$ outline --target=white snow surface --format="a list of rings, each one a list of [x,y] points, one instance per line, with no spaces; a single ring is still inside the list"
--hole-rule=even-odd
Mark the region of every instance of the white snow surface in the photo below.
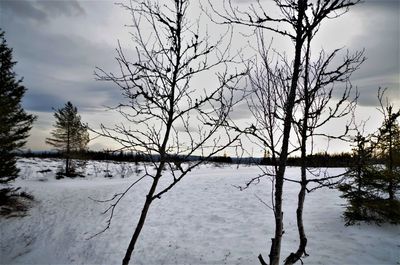
[[[84,168],[85,178],[55,180],[54,175],[62,161],[51,159],[32,159],[24,158],[17,161],[22,175],[13,185],[22,187],[36,198],[26,217],[0,218],[0,264],[120,264],[140,214],[150,180],[145,180],[136,185],[117,206],[110,228],[92,239],[88,238],[105,228],[108,215],[101,214],[111,203],[98,203],[89,198],[105,200],[122,191],[140,177],[133,163],[126,163],[89,161]],[[147,265],[156,264],[259,264],[257,257],[260,253],[267,259],[274,228],[273,212],[258,199],[260,198],[267,204],[271,204],[271,182],[266,178],[242,192],[235,187],[262,173],[257,166],[241,166],[231,165],[219,166],[208,164],[195,169],[170,191],[152,204],[145,224],[130,263]],[[305,230],[308,238],[307,253],[311,255],[302,260],[307,264],[400,264],[400,227],[388,224],[381,225],[365,224],[345,226],[342,217],[345,201],[339,197],[341,193],[334,189],[322,189],[307,194],[304,213]],[[295,214],[299,185],[285,181],[284,188],[284,231],[281,254],[282,260],[290,253],[297,250],[298,239]],[[299,168],[287,168],[287,177],[296,178],[300,172]],[[167,170],[160,184],[165,187],[169,180]],[[328,169],[331,174],[341,173],[344,169]],[[107,168],[113,177],[105,178]],[[44,173],[37,172],[46,169],[52,170]]]

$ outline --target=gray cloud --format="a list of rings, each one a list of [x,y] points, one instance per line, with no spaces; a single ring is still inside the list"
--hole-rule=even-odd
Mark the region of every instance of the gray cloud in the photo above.
[[[25,62],[27,61],[34,62],[36,66],[40,64],[44,66],[49,66],[54,71],[61,67],[71,70],[76,70],[83,67],[91,67],[91,73],[96,65],[109,63],[113,58],[114,48],[104,43],[96,43],[74,34],[68,35],[64,35],[58,32],[50,33],[45,30],[38,29],[34,30],[21,24],[13,23],[12,25],[6,24],[6,37],[10,39],[18,57]]]
[[[249,109],[248,104],[245,100],[241,103],[236,105],[233,111],[230,115],[230,118],[234,120],[241,120],[248,119],[252,115]]]
[[[97,108],[105,105],[110,106],[116,105],[121,96],[120,91],[110,83],[96,81],[93,73],[96,66],[104,67],[108,70],[115,70],[114,58],[115,54],[115,49],[106,43],[99,43],[77,35],[77,31],[67,35],[63,31],[58,32],[48,31],[46,26],[37,26],[16,20],[12,21],[7,20],[4,24],[7,41],[14,51],[14,58],[17,62],[15,72],[24,77],[24,84],[28,89],[23,102],[25,108],[29,111],[52,112],[52,108],[58,108],[69,100],[78,106],[87,109]]]
[[[76,0],[60,1],[55,1],[47,0],[43,1],[15,0],[2,0],[0,3],[0,8],[5,11],[9,12],[18,18],[19,20],[28,19],[40,22],[48,21],[50,18],[55,17],[62,15],[67,16],[77,16],[85,14],[84,10]]]
[[[367,0],[355,9],[355,14],[363,21],[363,32],[357,32],[357,36],[350,45],[353,49],[361,49],[365,48],[365,55],[368,59],[353,76],[353,84],[357,86],[360,93],[359,104],[366,106],[377,106],[378,102],[377,97],[377,92],[379,87],[388,87],[388,93],[392,100],[400,100],[400,85],[399,81],[400,67],[400,61],[399,57],[400,51],[400,19],[399,15],[400,9],[400,1],[396,0],[391,0],[387,1],[383,0]]]
[[[381,9],[385,9],[386,11],[390,11],[397,12],[396,9],[398,9],[400,6],[400,1],[398,0],[366,0],[360,5],[364,5],[368,7],[368,8],[372,8],[377,9],[375,8]]]
[[[87,114],[96,122],[115,122],[115,118],[106,117],[100,110],[104,110],[104,105],[113,106],[123,99],[118,88],[110,82],[95,81],[93,73],[95,66],[103,67],[105,71],[118,73],[117,65],[114,59],[116,40],[127,35],[122,25],[129,24],[129,20],[125,20],[124,11],[116,8],[109,1],[99,1],[87,2],[74,0],[66,1],[0,0],[0,25],[6,32],[6,38],[9,44],[14,50],[14,59],[18,62],[15,68],[16,73],[24,77],[24,84],[28,89],[23,101],[24,107],[29,111],[39,112],[42,118],[35,123],[35,127],[47,128],[46,117],[51,116],[54,108],[60,108],[69,100],[77,106],[80,112]],[[352,50],[365,48],[368,59],[354,75],[351,82],[361,91],[360,104],[368,106],[377,106],[376,94],[378,87],[389,87],[391,98],[399,98],[399,39],[399,1],[365,0],[365,3],[351,9],[345,17],[362,25],[361,30],[356,31],[350,23],[342,28],[331,27],[328,35],[332,38],[345,39],[344,45]],[[250,116],[246,102],[238,105],[231,117],[243,121]],[[234,0],[239,5],[243,3],[243,8],[256,0]],[[331,41],[322,37],[322,47]],[[269,5],[273,2],[265,0],[262,4]],[[127,41],[122,41],[122,45],[132,45]],[[132,46],[125,50],[134,50]],[[244,39],[240,36],[239,42]]]
[[[343,47],[344,52],[348,49],[352,52],[359,50],[365,49],[365,54],[367,61],[362,64],[359,70],[354,73],[351,79],[354,86],[358,87],[360,94],[358,104],[366,106],[375,106],[379,103],[376,98],[377,91],[379,87],[388,87],[388,92],[393,100],[400,100],[400,85],[399,81],[400,71],[400,15],[400,0],[365,0],[358,4],[350,8],[349,12],[334,20],[325,20],[322,24],[320,32],[317,35],[317,44],[314,43],[313,53],[317,54],[321,48],[325,48],[329,52],[330,50]],[[250,4],[257,2],[254,0],[231,0],[242,8],[248,8]],[[266,7],[273,2],[265,0],[260,3]],[[343,54],[339,54],[336,61],[341,61]],[[340,89],[337,89],[335,96],[340,95]],[[272,9],[266,8],[267,12],[273,12]],[[273,47],[278,46],[274,42]]]
[[[53,95],[39,91],[35,90],[28,90],[28,92],[23,99],[23,103],[25,107],[28,111],[47,112],[48,112],[52,111],[53,106],[55,109],[56,107],[64,104],[64,100],[60,97],[56,95]]]
[[[34,2],[24,1],[5,0],[0,2],[0,6],[3,11],[2,12],[8,11],[13,14],[21,18],[26,18],[40,21],[41,20],[46,20],[47,16],[47,14],[42,10],[35,7]]]
[[[48,15],[49,16],[53,15],[54,16],[62,15],[69,16],[75,16],[84,15],[85,11],[77,1],[75,0],[53,1],[55,0],[45,0],[43,1],[41,0],[36,2],[38,7],[42,8],[41,9],[46,11]]]
[[[88,112],[95,111],[104,110],[106,106],[114,106],[123,99],[122,98],[120,91],[114,86],[111,83],[98,81],[88,78],[87,80],[73,82],[69,81],[53,80],[47,80],[46,84],[34,80],[30,83],[23,101],[24,106],[26,110],[30,111],[49,112],[53,112],[53,108],[57,109],[62,106],[68,101],[71,101],[74,105],[78,106],[80,110]]]

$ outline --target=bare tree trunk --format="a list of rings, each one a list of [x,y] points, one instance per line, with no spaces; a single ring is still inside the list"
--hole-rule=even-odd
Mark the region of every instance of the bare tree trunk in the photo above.
[[[301,139],[301,180],[300,182],[301,186],[300,190],[298,194],[298,204],[296,212],[297,224],[298,231],[299,235],[299,245],[298,250],[294,253],[292,252],[285,260],[285,265],[291,265],[297,262],[306,252],[307,239],[305,235],[303,220],[303,213],[305,197],[306,193],[307,181],[306,168],[307,170],[307,143],[308,135],[307,135],[309,127],[308,126],[308,122],[310,114],[311,101],[309,91],[309,83],[310,49],[311,37],[308,33],[307,40],[307,45],[305,63],[304,86],[304,109],[303,120],[301,126],[301,133],[300,131]]]
[[[69,171],[70,165],[70,160],[69,155],[67,152],[66,159],[66,173],[65,173],[68,178],[70,174],[70,169]]]
[[[66,157],[66,176],[69,177],[70,175],[70,136],[70,124],[68,120],[67,123],[67,140]]]
[[[389,132],[389,167],[389,184],[388,186],[389,200],[394,200],[395,195],[393,194],[395,193],[394,190],[394,182],[393,163],[393,132],[392,127],[393,129],[393,123],[390,123]],[[390,116],[392,116],[391,109],[389,113],[389,118],[393,118]]]
[[[155,176],[151,187],[146,197],[145,203],[143,207],[142,212],[135,230],[128,247],[124,258],[123,259],[122,265],[128,265],[136,242],[139,236],[145,222],[149,208],[154,198],[153,197],[157,187],[158,182],[162,174],[165,163],[166,147],[170,136],[170,132],[173,124],[174,110],[175,91],[177,82],[178,67],[181,59],[180,56],[176,56],[176,61],[171,88],[171,93],[169,99],[169,106],[168,119],[166,127],[166,131],[164,136],[164,140],[160,150],[160,163]],[[176,19],[177,23],[177,28],[176,32],[177,40],[176,44],[177,54],[180,55],[181,45],[181,14],[178,10]],[[180,10],[179,4],[177,1],[176,5],[176,9]]]
[[[149,208],[154,198],[154,195],[165,164],[166,147],[169,139],[170,132],[172,127],[174,110],[173,100],[175,94],[176,74],[175,74],[169,103],[170,105],[170,109],[169,114],[166,131],[164,136],[164,140],[160,150],[160,163],[157,169],[156,175],[154,177],[152,185],[146,197],[145,203],[142,209],[142,213],[141,214],[137,225],[133,234],[125,255],[122,262],[122,265],[128,265],[133,251],[137,240],[140,234],[145,222]]]
[[[286,167],[288,152],[288,148],[293,115],[293,110],[295,103],[295,99],[301,65],[301,57],[303,42],[303,35],[302,20],[303,20],[307,4],[307,0],[299,0],[299,10],[297,20],[295,51],[295,58],[293,68],[293,76],[291,81],[291,85],[286,106],[286,113],[284,122],[284,126],[282,146],[282,151],[279,160],[279,168],[276,176],[275,191],[275,235],[272,241],[269,257],[270,257],[270,265],[279,265],[280,257],[281,243],[283,232],[283,222],[282,199],[284,178]]]
[[[285,265],[291,265],[297,262],[301,258],[303,254],[307,255],[306,250],[307,240],[304,229],[303,218],[303,213],[307,182],[306,181],[306,168],[302,166],[301,173],[302,177],[301,184],[301,188],[298,195],[298,206],[296,211],[297,221],[297,225],[299,236],[299,240],[300,240],[298,249],[295,253],[291,253],[286,259],[285,261]]]
[[[153,196],[156,190],[157,185],[159,180],[161,176],[161,172],[164,165],[163,161],[161,164],[160,162],[160,167],[158,168],[156,176],[155,176],[151,187],[146,197],[146,199],[137,225],[135,229],[125,255],[122,262],[122,265],[128,265],[133,251],[138,238],[141,232],[145,222],[147,215],[148,211],[153,200]]]

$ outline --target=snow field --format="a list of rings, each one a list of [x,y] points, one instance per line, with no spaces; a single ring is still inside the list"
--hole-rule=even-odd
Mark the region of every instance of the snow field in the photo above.
[[[20,159],[18,163],[22,176],[14,185],[22,187],[35,196],[36,202],[24,218],[0,218],[0,264],[120,264],[136,224],[150,180],[142,181],[130,191],[117,207],[110,228],[105,232],[92,239],[88,238],[105,228],[108,215],[101,214],[111,203],[97,203],[89,198],[104,200],[123,190],[138,178],[135,164],[107,162],[88,161],[84,169],[85,178],[55,180],[54,175],[61,161],[48,159]],[[244,191],[239,190],[232,185],[244,185],[245,181],[260,173],[259,167],[233,166],[217,167],[209,163],[194,170],[170,191],[159,200],[154,201],[132,258],[132,264],[258,264],[257,256],[261,253],[267,259],[274,228],[273,212],[256,198],[271,204],[271,182],[266,179]],[[304,218],[305,230],[308,237],[308,257],[302,260],[307,264],[400,264],[400,228],[388,224],[380,226],[364,224],[346,227],[341,217],[344,201],[339,197],[340,193],[333,189],[322,189],[306,195]],[[297,248],[297,231],[295,215],[298,187],[295,183],[285,182],[284,215],[284,234],[282,244],[282,259]],[[287,175],[294,179],[299,173],[299,168],[288,168]],[[166,186],[169,180],[167,171],[160,184]],[[113,178],[105,178],[108,169]],[[37,172],[51,168],[51,172]],[[329,169],[333,173],[342,169]],[[119,177],[123,172],[124,178]]]

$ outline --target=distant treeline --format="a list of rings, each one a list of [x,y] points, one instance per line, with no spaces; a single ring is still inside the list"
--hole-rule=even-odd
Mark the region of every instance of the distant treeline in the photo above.
[[[145,162],[158,161],[159,159],[157,155],[148,155],[131,152],[96,151],[86,151],[84,152],[75,152],[71,154],[71,158],[75,159],[90,160],[106,160],[130,162]],[[329,153],[320,153],[307,156],[307,165],[310,167],[349,167],[354,165],[355,161],[351,153],[327,154]],[[239,164],[248,164],[273,165],[272,159],[268,157],[264,158],[253,158],[251,157],[239,158],[227,156],[215,156],[208,159],[211,162],[216,163]],[[51,151],[35,152],[29,151],[17,154],[22,157],[56,158],[63,158],[65,157],[63,153]],[[170,156],[170,162],[184,162],[200,160],[201,156],[192,156],[188,158],[184,158],[183,156]],[[287,162],[288,166],[301,166],[301,157],[289,157]],[[377,158],[371,162],[375,164],[384,163]]]
[[[115,161],[146,162],[157,160],[156,156],[151,157],[146,155],[129,152],[102,151],[82,151],[78,152],[72,152],[69,157],[73,159],[92,160],[111,160]],[[18,154],[21,157],[27,157],[50,158],[65,158],[65,154],[61,152],[53,151],[44,151],[36,152],[29,151]]]
[[[73,159],[92,160],[108,160],[126,162],[155,162],[159,161],[159,155],[148,155],[137,153],[132,152],[128,152],[102,151],[82,151],[80,152],[72,152],[69,157]],[[18,153],[18,156],[23,157],[53,158],[65,158],[65,154],[55,151],[37,151],[33,152],[29,150],[25,152]],[[197,156],[191,156],[188,158],[181,156],[171,156],[169,160],[171,162],[185,162],[199,160],[203,157]],[[234,162],[232,158],[228,156],[215,156],[208,159],[210,162],[221,163],[232,163]],[[246,163],[254,163],[253,159],[245,159]],[[238,161],[236,158],[235,163]],[[259,158],[257,161],[259,162]]]

